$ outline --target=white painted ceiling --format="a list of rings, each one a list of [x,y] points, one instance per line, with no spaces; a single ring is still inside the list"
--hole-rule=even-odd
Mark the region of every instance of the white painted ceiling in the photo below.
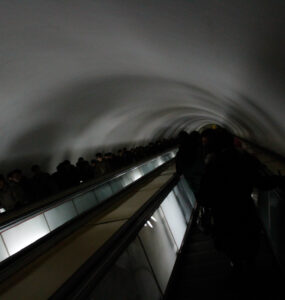
[[[51,168],[63,158],[75,159],[79,154],[83,155],[99,147],[109,148],[121,143],[139,143],[161,136],[171,136],[183,128],[189,130],[196,129],[208,123],[217,123],[229,127],[233,132],[279,153],[285,156],[285,115],[285,0],[98,0],[0,0],[0,7],[0,130],[0,170],[23,163],[43,162]]]

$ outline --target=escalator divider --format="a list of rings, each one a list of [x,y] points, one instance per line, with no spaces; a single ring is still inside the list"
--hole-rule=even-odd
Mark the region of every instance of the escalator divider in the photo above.
[[[73,198],[77,196],[87,192],[89,190],[93,190],[95,186],[103,185],[107,182],[123,173],[135,168],[141,166],[145,163],[176,149],[177,148],[172,148],[159,154],[154,155],[140,161],[141,162],[134,163],[126,167],[121,168],[117,170],[102,176],[102,177],[88,181],[78,186],[73,187],[63,191],[55,195],[46,198],[43,204],[23,212],[16,216],[3,221],[3,215],[1,215],[0,222],[0,228],[7,227],[12,225],[16,222],[18,222],[25,218],[33,215],[39,213],[44,210],[66,201],[66,199]],[[157,168],[156,169],[160,168],[161,166]]]
[[[70,220],[28,246],[6,259],[0,263],[0,284],[4,281],[24,267],[35,260],[38,257],[56,245],[71,234],[87,223],[93,218],[100,215],[120,201],[124,197],[139,185],[146,182],[156,174],[158,174],[169,166],[173,162],[173,158],[164,164],[158,167],[136,181],[127,186],[117,193],[112,196],[108,199],[97,206],[81,214],[75,218]]]
[[[96,284],[98,284],[118,258],[136,236],[145,223],[166,197],[177,183],[180,178],[175,174],[123,225],[96,253],[92,256],[52,295],[50,299],[56,300],[57,299],[86,299]]]

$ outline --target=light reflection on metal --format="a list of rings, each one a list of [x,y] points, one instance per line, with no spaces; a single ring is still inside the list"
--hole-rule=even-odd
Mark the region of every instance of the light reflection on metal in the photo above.
[[[153,226],[151,222],[149,221],[147,221],[147,223],[149,226],[149,227],[153,228]]]

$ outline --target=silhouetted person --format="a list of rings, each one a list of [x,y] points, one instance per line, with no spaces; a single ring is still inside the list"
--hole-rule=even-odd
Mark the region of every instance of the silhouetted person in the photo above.
[[[65,160],[64,162],[60,163],[57,167],[57,171],[53,176],[57,184],[61,190],[62,190],[78,185],[80,182],[80,178],[79,173],[74,165],[71,164],[69,160]]]
[[[126,164],[126,160],[124,155],[124,151],[123,149],[119,149],[117,155],[117,162],[118,168],[123,168]]]
[[[183,131],[179,135],[179,150],[176,157],[176,170],[179,175],[183,174],[195,195],[197,196],[198,192],[200,189],[200,184],[202,176],[204,172],[204,163],[202,151],[202,146],[201,137],[199,133],[195,131],[189,134]]]
[[[210,164],[215,158],[217,152],[218,142],[218,131],[213,129],[207,129],[203,131],[201,135],[202,140],[203,152],[204,157],[204,161],[206,165]]]
[[[83,158],[81,157],[77,160],[76,167],[78,171],[80,179],[80,181],[85,182],[93,178],[94,176],[92,168],[89,164],[90,163]]]
[[[117,167],[116,163],[116,159],[115,155],[111,152],[107,152],[109,153],[106,153],[105,158],[107,161],[109,165],[109,170],[110,172],[114,171]]]
[[[112,155],[112,166],[113,170],[117,170],[117,169],[121,168],[122,163],[121,162],[121,156],[119,154],[119,150],[117,153]]]
[[[233,139],[232,135],[224,130],[219,130],[217,133],[215,149],[216,149],[214,161],[207,165],[205,173],[202,180],[199,196],[199,200],[202,205],[211,208],[214,221],[214,234],[216,247],[224,252],[231,260],[237,268],[245,261],[249,264],[254,261],[259,248],[259,240],[260,224],[254,203],[250,197],[254,186],[263,189],[270,189],[276,187],[279,182],[278,176],[265,177],[259,172],[260,166],[259,161],[247,153],[238,150],[234,148]]]
[[[96,165],[97,171],[98,176],[101,176],[107,173],[108,171],[108,165],[106,161],[105,161],[103,156],[102,153],[97,153],[96,155],[97,167]]]
[[[30,201],[31,195],[31,184],[29,180],[25,177],[24,176],[21,170],[17,169],[13,171],[6,177],[8,177],[10,189],[14,191],[13,192],[16,198],[16,201],[18,205],[22,205],[26,204]]]
[[[6,210],[8,212],[14,209],[19,205],[18,200],[13,189],[11,189],[10,185],[6,181],[3,175],[0,175],[0,206]]]
[[[176,145],[176,139],[172,139],[166,140],[165,139],[155,142],[151,142],[147,145],[133,148],[128,151],[126,147],[118,151],[117,156],[110,152],[106,153],[103,157],[102,153],[96,153],[96,159],[91,161],[91,165],[85,160],[82,157],[78,159],[76,167],[67,160],[59,164],[55,173],[51,175],[42,171],[38,165],[32,166],[33,178],[26,178],[23,174],[21,170],[17,169],[11,172],[7,176],[8,181],[7,183],[2,175],[1,188],[3,207],[5,206],[7,210],[10,210],[33,201],[39,200],[49,196],[57,192],[78,185],[81,181],[86,181],[92,178],[101,176],[107,173],[120,168],[125,167],[146,157],[157,153],[163,150],[167,147]]]
[[[92,159],[91,162],[91,166],[93,174],[93,177],[96,178],[100,176],[101,175],[99,170],[98,168],[98,164],[96,159]]]
[[[104,172],[108,173],[112,171],[113,170],[112,167],[112,155],[109,151],[108,153],[105,153],[104,156],[103,160],[105,163],[105,165],[106,171]]]
[[[58,188],[52,177],[49,174],[42,171],[39,165],[33,165],[31,169],[31,170],[33,174],[32,182],[33,186],[33,192],[34,200],[37,201],[46,197],[50,196],[58,191]]]

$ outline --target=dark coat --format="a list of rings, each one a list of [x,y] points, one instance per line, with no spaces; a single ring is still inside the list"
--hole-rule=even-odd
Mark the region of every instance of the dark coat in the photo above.
[[[216,240],[216,246],[227,253],[232,258],[245,259],[254,256],[258,249],[258,240],[260,225],[254,203],[250,197],[254,187],[261,187],[264,189],[269,189],[277,186],[272,178],[263,176],[260,172],[260,163],[255,158],[248,154],[237,150],[233,148],[229,148],[217,154],[215,161],[208,165],[202,180],[199,195],[199,200],[201,205],[211,208],[214,221],[214,228]]]

